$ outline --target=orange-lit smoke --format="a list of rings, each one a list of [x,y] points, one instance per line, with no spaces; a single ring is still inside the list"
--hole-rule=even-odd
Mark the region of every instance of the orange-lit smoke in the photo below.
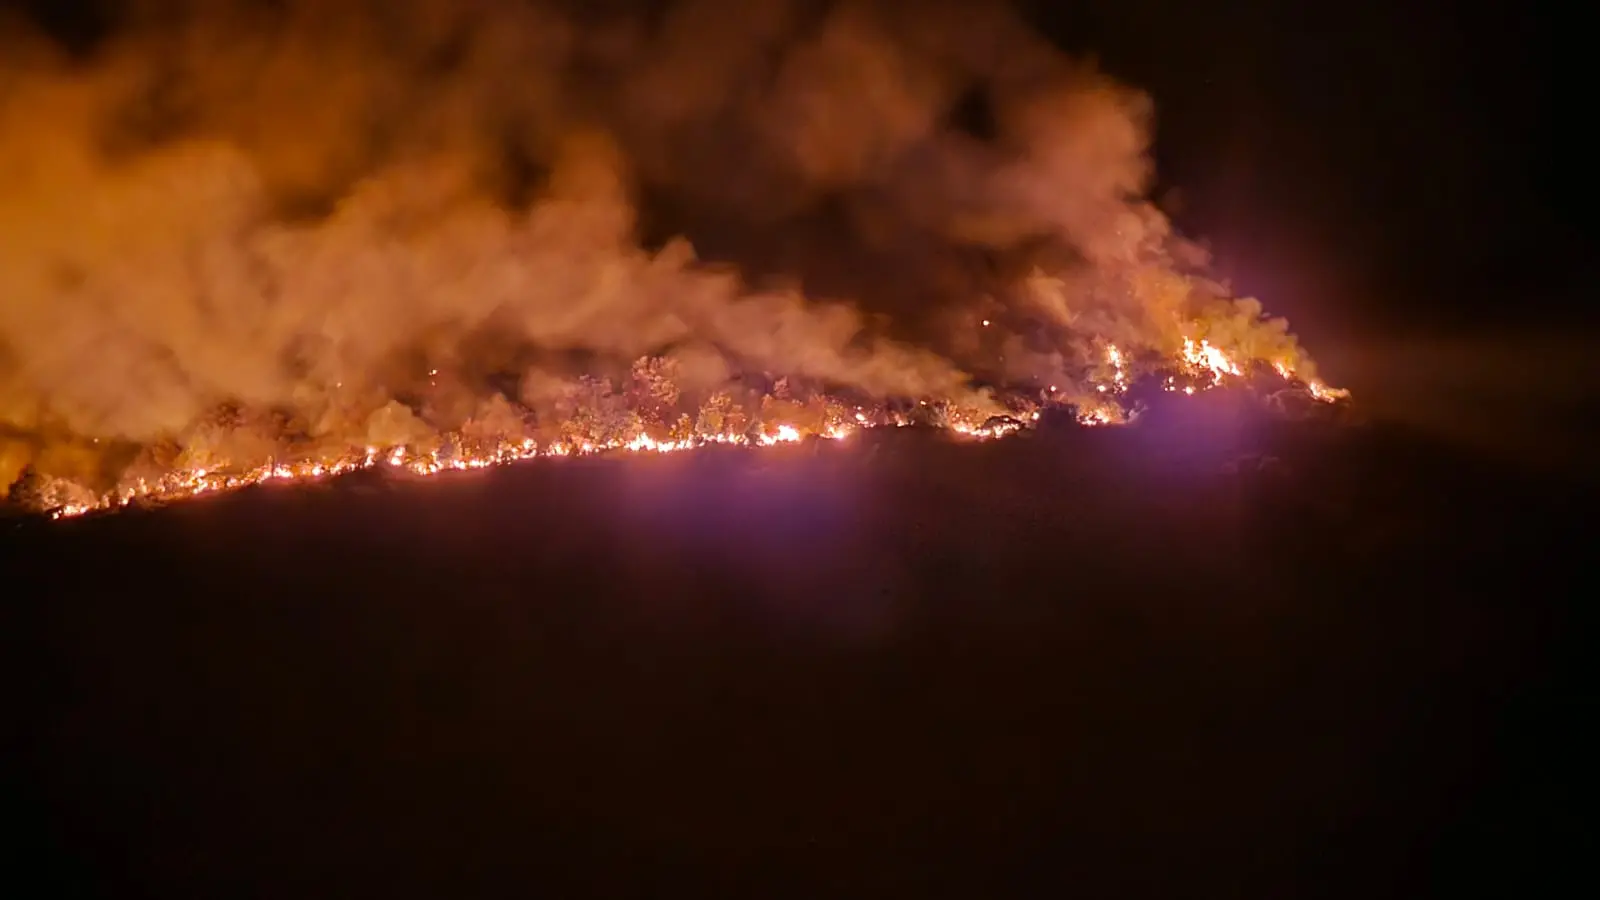
[[[365,460],[365,446],[419,447],[446,432],[499,448],[709,440],[720,434],[759,441],[762,427],[838,429],[828,414],[893,398],[934,402],[959,431],[1020,408],[1001,397],[1010,387],[1077,405],[1087,421],[1117,421],[1126,383],[1154,368],[1266,364],[1325,392],[1283,323],[1200,276],[1196,257],[1143,195],[1150,175],[1148,98],[1062,56],[999,5],[690,0],[646,16],[601,3],[398,0],[306,3],[143,3],[93,46],[71,55],[44,34],[10,27],[0,49],[0,485],[24,469],[106,486],[200,471],[269,472],[279,458]],[[993,122],[975,125],[960,112],[977,104]]]

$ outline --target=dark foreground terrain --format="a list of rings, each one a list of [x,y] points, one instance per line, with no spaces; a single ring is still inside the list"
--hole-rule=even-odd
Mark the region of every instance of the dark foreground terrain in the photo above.
[[[1574,682],[1592,493],[1578,480],[1519,472],[1382,426],[1263,425],[1219,404],[1198,404],[1125,430],[1054,429],[981,447],[902,429],[837,444],[671,457],[547,462],[410,484],[368,473],[326,487],[263,489],[152,511],[54,524],[14,521],[4,539],[10,851],[28,897],[884,896],[1287,897],[1548,896],[1595,848],[1580,802],[1583,722],[1593,709]]]

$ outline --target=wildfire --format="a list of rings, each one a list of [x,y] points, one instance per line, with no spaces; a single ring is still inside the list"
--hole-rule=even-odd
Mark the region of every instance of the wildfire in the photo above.
[[[642,432],[630,438],[605,441],[552,441],[542,446],[530,439],[504,441],[486,448],[450,452],[440,449],[423,450],[404,446],[388,448],[365,447],[362,452],[332,461],[272,461],[243,471],[229,472],[200,468],[173,471],[155,479],[138,479],[91,500],[68,502],[51,511],[51,518],[70,518],[92,512],[117,509],[136,503],[163,503],[274,482],[313,482],[363,470],[386,468],[424,477],[450,472],[478,470],[543,457],[559,458],[614,453],[674,453],[712,445],[763,447],[798,443],[810,437],[843,441],[862,429],[884,425],[906,425],[903,416],[876,423],[863,412],[857,412],[850,423],[834,423],[812,433],[795,424],[779,424],[754,435],[715,433],[662,441]],[[945,428],[953,434],[980,440],[998,438],[1021,429],[1021,422],[977,426],[955,418]]]
[[[1306,389],[1313,398],[1320,401],[1329,403],[1349,398],[1350,393],[1347,389],[1332,388],[1318,381],[1311,381],[1306,385]]]
[[[1207,340],[1202,340],[1197,344],[1190,338],[1185,338],[1182,353],[1183,361],[1190,371],[1198,375],[1209,375],[1212,386],[1220,383],[1225,376],[1238,376],[1242,374],[1242,370],[1227,353],[1214,346]]]
[[[1319,380],[1313,379],[1304,382],[1305,391],[1314,399],[1323,402],[1330,403],[1349,398],[1350,394],[1348,390],[1330,387]],[[1273,363],[1273,367],[1281,377],[1288,381],[1298,381],[1298,375],[1287,363],[1280,361]]]
[[[1106,363],[1111,367],[1112,373],[1109,383],[1103,382],[1096,385],[1097,391],[1101,393],[1121,394],[1126,392],[1128,385],[1127,377],[1124,365],[1124,357],[1121,351],[1113,344],[1108,344],[1105,351]]]
[[[1109,406],[1100,406],[1080,411],[1076,418],[1080,424],[1092,426],[1116,424],[1123,421],[1124,416],[1119,407]]]
[[[384,468],[424,477],[445,473],[477,470],[539,458],[561,458],[613,453],[676,453],[714,445],[770,447],[813,439],[842,441],[865,429],[910,425],[908,416],[868,407],[849,408],[834,404],[822,424],[803,425],[797,422],[762,423],[741,432],[723,423],[673,429],[673,435],[651,434],[636,418],[633,433],[601,439],[591,436],[565,436],[541,443],[526,437],[481,441],[455,433],[438,436],[435,446],[367,446],[334,459],[269,460],[253,467],[210,465],[177,468],[158,477],[132,479],[97,497],[77,484],[52,479],[48,492],[51,518],[61,519],[138,504],[157,504],[268,483],[320,481],[358,471]],[[1232,356],[1208,342],[1186,339],[1174,364],[1179,373],[1165,376],[1162,389],[1190,394],[1224,383],[1224,378],[1240,376],[1244,370]],[[951,435],[980,441],[1004,438],[1030,428],[1042,415],[1037,408],[996,416],[920,402],[926,416]],[[1106,399],[1077,403],[1076,420],[1090,427],[1128,422],[1129,413],[1115,397],[1129,390],[1128,360],[1120,348],[1107,343],[1097,391]],[[1300,385],[1314,399],[1331,403],[1349,394],[1316,381],[1301,382],[1287,362],[1275,362],[1272,367],[1284,380]],[[1180,384],[1181,375],[1199,383]]]

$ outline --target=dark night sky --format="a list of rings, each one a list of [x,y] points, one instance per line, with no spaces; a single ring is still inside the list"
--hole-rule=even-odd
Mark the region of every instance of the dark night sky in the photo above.
[[[1154,0],[1027,1],[1029,16],[1068,49],[1094,55],[1114,74],[1151,92],[1158,107],[1157,157],[1164,199],[1182,198],[1176,210],[1180,228],[1211,243],[1226,274],[1245,292],[1262,295],[1317,347],[1319,334],[1425,329],[1473,330],[1514,324],[1589,315],[1579,295],[1580,199],[1556,131],[1564,118],[1559,90],[1572,66],[1559,43],[1562,26],[1534,4],[1494,9],[1374,0],[1309,5],[1285,0],[1223,0],[1202,5]],[[114,2],[16,0],[60,35],[87,45],[113,16]]]
[[[1533,6],[1494,11],[1363,0],[1332,4],[1240,0],[1194,5],[1135,0],[1101,4],[1034,4],[1071,47],[1097,51],[1108,69],[1154,94],[1159,114],[1157,150],[1163,181],[1184,189],[1180,223],[1196,235],[1209,237],[1231,274],[1306,331],[1340,324],[1382,326],[1499,324],[1524,318],[1537,304],[1557,305],[1574,278],[1576,202],[1558,147],[1558,27]],[[1530,295],[1509,304],[1505,295],[1522,290]]]

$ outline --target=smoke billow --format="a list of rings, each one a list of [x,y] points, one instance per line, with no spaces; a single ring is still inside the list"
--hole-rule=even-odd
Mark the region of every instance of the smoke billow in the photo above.
[[[646,382],[636,360],[670,373],[671,391],[715,406],[766,377],[871,397],[930,398],[996,411],[988,386],[1086,383],[1107,341],[1140,355],[1169,358],[1187,337],[1205,337],[1241,356],[1307,369],[1284,325],[1197,275],[1201,263],[1146,200],[1151,107],[1147,98],[1062,55],[999,4],[690,0],[641,12],[606,2],[396,0],[239,3],[143,2],[87,47],[70,52],[42,31],[7,26],[0,41],[0,485],[27,465],[85,476],[139,462],[169,464],[201,445],[235,457],[269,454],[285,434],[331,446],[401,443],[444,428],[517,433],[531,419],[573,417],[587,392],[622,397]]]

